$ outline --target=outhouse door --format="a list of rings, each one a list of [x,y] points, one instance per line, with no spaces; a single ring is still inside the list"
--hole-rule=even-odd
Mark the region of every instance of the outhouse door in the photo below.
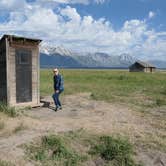
[[[17,103],[30,102],[32,101],[32,52],[30,50],[22,49],[17,49],[16,52],[16,86],[16,101]]]

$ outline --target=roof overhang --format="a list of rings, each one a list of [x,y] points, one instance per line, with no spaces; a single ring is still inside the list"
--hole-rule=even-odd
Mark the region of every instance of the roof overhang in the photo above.
[[[2,40],[7,38],[8,40],[12,42],[13,41],[18,40],[16,41],[21,40],[30,42],[34,42],[38,44],[42,41],[41,39],[29,38],[20,36],[12,35],[4,34],[6,35],[2,35],[4,36],[0,39]]]

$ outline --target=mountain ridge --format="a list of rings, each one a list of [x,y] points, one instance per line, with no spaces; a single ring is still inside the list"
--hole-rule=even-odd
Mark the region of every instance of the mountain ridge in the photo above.
[[[46,45],[40,48],[40,58],[41,68],[44,67],[50,68],[55,66],[63,68],[127,68],[136,61],[139,60],[134,57],[126,53],[121,54],[117,55],[110,55],[107,53],[101,52],[89,53],[91,52],[84,53],[86,52],[81,53],[71,51],[62,46],[46,46]],[[147,61],[153,64],[158,68],[166,68],[166,61],[154,60],[149,60]]]

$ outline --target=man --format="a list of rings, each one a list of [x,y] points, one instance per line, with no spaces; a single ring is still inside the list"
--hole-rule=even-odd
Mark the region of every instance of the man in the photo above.
[[[54,78],[53,76],[54,84],[54,92],[53,97],[52,95],[56,108],[55,106],[55,111],[59,111],[57,110],[62,109],[61,103],[59,99],[59,95],[64,91],[63,82],[63,78],[59,73],[58,69],[56,67],[54,70],[53,68]]]

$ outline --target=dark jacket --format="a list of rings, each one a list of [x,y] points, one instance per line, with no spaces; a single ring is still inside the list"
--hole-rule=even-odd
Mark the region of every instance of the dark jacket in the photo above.
[[[63,87],[61,87],[61,78],[62,78],[60,74],[56,75],[55,75],[53,79],[54,79],[54,90],[63,90]]]

